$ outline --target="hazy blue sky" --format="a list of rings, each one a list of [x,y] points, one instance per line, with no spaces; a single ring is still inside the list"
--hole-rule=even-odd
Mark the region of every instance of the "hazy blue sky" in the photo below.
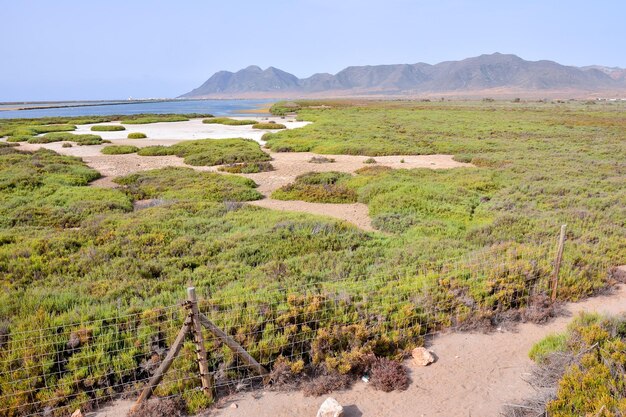
[[[412,0],[272,0],[172,1],[146,0],[66,1],[0,0],[0,100],[97,99],[136,97],[174,97],[195,88],[216,71],[223,69],[234,71],[249,65],[274,66],[302,77],[318,72],[336,72],[349,65],[428,62],[434,63],[494,52],[514,53],[528,60],[550,59],[568,65],[597,64],[626,67],[626,2],[622,0],[520,0],[516,1],[496,0]]]

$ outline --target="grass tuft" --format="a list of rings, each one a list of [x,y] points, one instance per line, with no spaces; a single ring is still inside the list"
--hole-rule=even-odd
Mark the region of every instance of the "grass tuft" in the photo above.
[[[111,146],[107,146],[101,149],[101,153],[107,155],[112,155],[129,154],[137,152],[139,148],[135,146],[125,145],[113,145]]]

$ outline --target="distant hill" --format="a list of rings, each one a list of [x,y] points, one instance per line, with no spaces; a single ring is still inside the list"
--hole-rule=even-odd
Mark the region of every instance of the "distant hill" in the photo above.
[[[218,98],[348,96],[413,96],[437,94],[466,96],[490,94],[501,95],[513,94],[528,95],[562,95],[577,96],[595,94],[623,94],[626,90],[626,69],[597,66],[577,67],[565,66],[552,61],[527,61],[515,55],[495,53],[456,61],[448,61],[433,65],[425,63],[365,66],[351,66],[335,74],[322,73],[303,79],[273,67],[263,70],[257,66],[250,66],[237,72],[219,71],[199,87],[181,96],[185,98]]]

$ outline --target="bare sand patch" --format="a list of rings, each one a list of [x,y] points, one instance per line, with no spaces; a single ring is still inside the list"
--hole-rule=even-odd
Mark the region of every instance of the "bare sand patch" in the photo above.
[[[145,124],[122,124],[127,130],[108,132],[92,132],[91,127],[95,125],[120,125],[120,122],[110,122],[93,124],[77,125],[77,129],[72,133],[81,134],[96,134],[105,139],[113,141],[117,144],[119,140],[126,140],[129,133],[138,132],[147,134],[147,141],[152,145],[165,143],[154,143],[154,141],[169,140],[189,140],[210,138],[217,139],[233,138],[238,137],[252,139],[260,143],[263,135],[268,132],[275,132],[276,130],[253,129],[251,125],[235,126],[216,124],[204,124],[201,119],[190,119],[189,121],[177,122],[164,122]],[[284,118],[271,116],[264,117],[231,117],[235,119],[251,119],[265,122],[274,121],[285,125],[287,129],[299,128],[310,124],[310,122],[300,122],[291,117]],[[134,144],[140,140],[132,140]]]
[[[315,203],[300,201],[282,201],[269,198],[250,202],[248,204],[275,210],[284,211],[294,211],[333,217],[346,221],[353,224],[366,231],[373,231],[367,205],[361,203],[345,204]]]
[[[452,155],[415,155],[407,156],[403,155],[375,157],[377,164],[364,164],[371,157],[365,156],[343,155],[323,155],[307,152],[270,152],[269,153],[272,158],[271,164],[275,167],[275,171],[252,174],[243,174],[247,177],[252,179],[259,184],[259,191],[265,195],[269,195],[273,191],[292,182],[297,176],[310,172],[322,172],[335,171],[353,173],[359,169],[369,166],[382,165],[397,169],[411,169],[418,168],[445,169],[461,167],[473,167],[473,165],[454,161]],[[312,157],[325,157],[336,161],[331,163],[309,163]]]

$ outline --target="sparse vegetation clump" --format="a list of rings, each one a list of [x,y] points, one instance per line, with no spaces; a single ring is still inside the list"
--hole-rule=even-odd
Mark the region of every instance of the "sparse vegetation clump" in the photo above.
[[[124,191],[136,200],[156,198],[168,200],[203,201],[221,202],[226,201],[250,201],[260,199],[262,194],[255,190],[256,184],[251,180],[237,176],[226,176],[214,173],[196,171],[190,168],[178,168],[171,167],[143,172],[115,179],[115,182],[123,186]]]
[[[137,132],[131,132],[133,133],[129,133],[127,137],[129,139],[143,139],[147,138],[147,135],[145,133]]]
[[[144,114],[120,116],[122,124],[147,124],[163,122],[176,122],[187,121],[193,118],[213,117],[209,114],[197,114],[193,113],[191,114]]]
[[[319,173],[311,172],[297,177],[293,183],[282,187],[272,193],[272,198],[283,200],[300,200],[309,202],[332,203],[352,203],[357,201],[357,193],[352,189],[345,185],[351,177],[350,174],[335,172],[327,172]]]
[[[113,131],[123,131],[127,129],[123,126],[119,125],[94,125],[96,126],[92,126],[90,130],[93,131],[102,131],[106,132]]]
[[[267,172],[275,170],[270,162],[247,162],[243,163],[235,164],[230,164],[223,166],[217,170],[230,173],[242,173],[247,174],[252,173]]]
[[[138,152],[139,148],[135,146],[123,145],[112,145],[110,146],[106,146],[102,148],[101,153],[107,155],[113,155],[128,154]]]
[[[273,122],[270,122],[266,123],[256,123],[252,125],[252,128],[257,129],[286,129],[286,126],[283,124],[281,124]]]
[[[320,164],[327,163],[334,163],[335,161],[335,159],[333,158],[329,158],[321,156],[314,156],[307,162],[312,163]]]
[[[255,120],[245,119],[235,119],[224,117],[213,117],[215,118],[204,119],[203,122],[205,124],[217,124],[237,126],[244,125],[254,125],[257,123]]]
[[[50,143],[64,141],[74,142],[80,145],[95,145],[99,144],[106,143],[100,136],[91,134],[75,134],[68,132],[56,132],[52,133],[48,133],[42,136],[38,136],[32,137],[28,140],[28,143]]]
[[[206,139],[180,142],[171,146],[151,146],[140,149],[138,154],[142,156],[152,156],[175,155],[184,158],[185,163],[196,166],[208,166],[252,162],[261,162],[270,160],[269,155],[261,150],[259,145],[254,141],[246,139],[237,139]]]

